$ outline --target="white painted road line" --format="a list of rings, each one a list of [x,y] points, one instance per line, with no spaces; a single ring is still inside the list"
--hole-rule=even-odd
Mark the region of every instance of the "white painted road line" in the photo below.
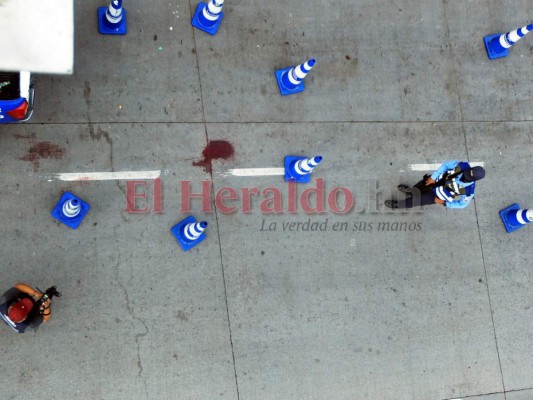
[[[251,168],[231,169],[220,173],[220,175],[225,176],[238,176],[242,177],[259,176],[273,176],[284,175],[284,168],[273,168]],[[408,169],[411,171],[433,171],[437,169],[442,163],[437,163],[431,164],[409,164]],[[470,162],[469,164],[472,166],[480,166],[484,167],[485,163],[483,162]],[[400,172],[404,172],[402,169]]]
[[[108,172],[79,173],[62,173],[54,175],[54,178],[63,181],[90,181],[113,180],[146,180],[159,178],[161,174],[160,169],[155,171],[130,171]],[[49,179],[50,181],[54,179]]]
[[[78,173],[61,173],[53,175],[53,179],[49,179],[49,181],[57,180],[66,181],[91,181],[114,180],[147,180],[160,178],[161,174],[159,169],[154,171],[130,171],[108,172]],[[285,172],[284,168],[271,167],[269,168],[250,168],[230,169],[219,174],[225,176],[253,177],[254,176],[283,176]],[[434,164],[409,164],[407,168],[411,171],[435,171],[442,163]],[[470,162],[470,166],[484,166],[485,162]]]
[[[221,175],[226,176],[271,176],[284,175],[284,168],[242,168],[240,169],[231,169],[225,172],[221,173]]]
[[[412,171],[435,171],[443,163],[437,163],[433,164],[409,164],[408,169]],[[479,166],[484,167],[485,163],[483,162],[469,162],[470,166],[474,167],[475,166]]]

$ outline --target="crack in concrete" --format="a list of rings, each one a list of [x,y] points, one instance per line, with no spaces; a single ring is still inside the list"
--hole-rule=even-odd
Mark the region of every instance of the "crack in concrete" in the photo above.
[[[144,369],[142,362],[140,351],[140,339],[146,336],[149,332],[148,327],[144,320],[137,316],[131,304],[128,292],[126,288],[122,282],[119,278],[118,266],[120,265],[120,260],[118,260],[115,266],[115,273],[117,282],[120,287],[123,291],[126,302],[126,307],[133,320],[137,320],[142,324],[144,328],[144,332],[139,333],[134,336],[137,349],[137,362],[138,372],[137,376],[143,383],[146,400],[149,398],[147,384],[146,379],[143,375]]]

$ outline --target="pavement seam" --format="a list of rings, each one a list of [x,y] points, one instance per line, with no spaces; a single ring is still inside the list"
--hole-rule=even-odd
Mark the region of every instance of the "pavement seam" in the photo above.
[[[236,389],[237,396],[237,400],[241,399],[240,398],[236,365],[233,340],[232,335],[231,322],[230,317],[226,283],[225,274],[224,264],[222,255],[221,240],[219,224],[218,212],[213,200],[215,218],[216,222],[216,229],[219,246],[220,263],[221,267],[222,276],[224,291],[224,296],[226,308],[228,323],[229,337],[232,355],[234,374]],[[211,184],[214,191],[214,186],[213,175],[211,171]]]
[[[197,47],[194,27],[191,26],[193,43],[194,47],[194,51],[196,62],[196,68],[198,76],[199,88],[200,102],[202,114],[202,119],[204,120],[199,123],[207,124],[206,123],[205,110],[203,96],[203,92],[201,76],[199,64],[199,60]],[[189,4],[190,10],[191,15],[194,15],[194,10],[190,0],[189,0]],[[207,137],[207,130],[206,135]]]
[[[498,343],[497,334],[495,326],[492,303],[488,279],[487,269],[484,256],[484,252],[481,233],[481,229],[479,221],[479,215],[476,198],[473,199],[477,227],[478,233],[478,237],[480,246],[481,256],[485,278],[485,284],[487,292],[487,297],[489,305],[491,319],[496,350],[497,353],[498,363],[503,391],[504,392],[496,392],[499,393],[503,393],[504,399],[507,400],[506,394],[505,385],[500,355]],[[462,124],[462,128],[467,159],[470,160],[466,131],[464,124]]]
[[[490,313],[496,350],[497,354],[499,368],[504,399],[507,399],[505,392],[505,384],[502,367],[493,313],[493,310],[488,279],[487,269],[485,261],[481,233],[481,229],[479,221],[479,214],[475,197],[474,199],[474,206],[478,236],[480,246],[481,256],[485,278],[485,282]],[[470,156],[469,151],[463,110],[458,81],[456,65],[455,61],[453,44],[450,37],[448,17],[448,0],[443,1],[446,24],[446,32],[450,49],[452,63],[454,84],[457,92],[461,121],[461,129],[463,133],[465,151],[466,151],[467,160],[470,160]]]
[[[225,302],[228,325],[229,337],[232,358],[236,392],[238,400],[240,399],[234,349],[228,301],[227,294],[227,290],[224,265],[222,255],[221,241],[218,214],[217,209],[213,198],[214,211],[216,223],[216,232],[217,234],[221,268]],[[204,125],[204,129],[207,147],[209,144],[209,138],[205,113],[205,108],[203,96],[203,92],[199,62],[198,51],[196,43],[195,32],[194,27],[191,27],[196,60],[196,67],[198,75],[200,98],[202,114],[202,122],[198,122]],[[214,191],[213,171],[212,173],[211,160],[209,160],[209,172],[211,180],[211,185]],[[190,0],[189,1],[190,13],[194,16],[194,10]]]
[[[463,124],[465,119],[464,120],[464,115],[460,93],[460,90],[457,78],[457,72],[452,42],[450,36],[449,24],[448,19],[448,0],[443,0],[444,10],[444,15],[446,23],[446,36],[447,36],[452,65],[453,71],[453,78],[455,89],[457,93],[457,98],[459,105],[460,117],[460,121],[456,121]]]
[[[503,394],[505,398],[506,393],[515,393],[533,390],[533,387],[529,387],[531,388],[516,389],[504,391],[485,393],[480,394],[463,396],[450,398],[442,399],[445,400],[461,400],[470,399],[474,400],[481,397],[495,395],[499,394]]]
[[[422,124],[452,124],[456,123],[471,124],[493,124],[516,123],[532,123],[533,119],[525,119],[521,120],[470,120],[466,121],[456,120],[429,120],[425,121],[417,120],[354,120],[332,121],[327,120],[323,121],[230,121],[131,121],[107,121],[79,122],[25,122],[24,125],[86,125],[107,124],[105,125],[136,124],[144,125],[155,124],[171,125],[178,124],[189,124],[193,125],[200,124],[204,125],[208,124],[217,125],[215,124],[238,125],[255,124],[259,125],[276,124],[292,125],[307,124]]]

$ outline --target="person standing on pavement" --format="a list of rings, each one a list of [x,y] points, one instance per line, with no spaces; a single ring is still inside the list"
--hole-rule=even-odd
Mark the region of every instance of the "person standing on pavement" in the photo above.
[[[412,187],[403,184],[398,186],[399,190],[409,194],[408,198],[402,201],[392,200],[385,201],[385,205],[390,208],[411,208],[416,206],[420,206],[434,204],[439,204],[449,208],[466,208],[474,196],[475,192],[475,182],[485,177],[485,171],[481,166],[471,167],[469,163],[464,161],[452,161],[444,162],[432,175],[425,175],[422,180]]]
[[[8,326],[18,333],[24,333],[27,328],[37,329],[42,322],[47,322],[51,317],[51,303],[54,296],[59,297],[62,295],[57,291],[55,286],[48,288],[44,293],[20,282],[3,294],[0,300],[0,316]]]

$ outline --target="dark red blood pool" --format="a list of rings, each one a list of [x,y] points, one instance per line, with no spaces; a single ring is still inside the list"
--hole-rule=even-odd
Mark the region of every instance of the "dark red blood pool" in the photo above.
[[[208,144],[204,149],[202,153],[203,159],[199,161],[193,162],[193,166],[203,167],[206,172],[211,173],[212,171],[212,160],[217,159],[221,159],[225,160],[233,157],[234,153],[234,149],[231,143],[227,141],[223,140],[211,140]]]

